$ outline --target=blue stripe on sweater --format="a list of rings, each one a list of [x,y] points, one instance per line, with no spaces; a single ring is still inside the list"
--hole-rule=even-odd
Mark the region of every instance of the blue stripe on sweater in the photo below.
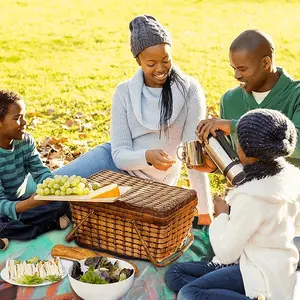
[[[13,150],[7,150],[0,148],[0,213],[4,214],[11,218],[16,219],[17,215],[15,209],[18,199],[21,199],[26,189],[24,185],[24,181],[28,173],[30,173],[36,183],[40,183],[44,179],[48,177],[52,177],[50,170],[45,166],[41,160],[35,147],[34,139],[29,134],[25,134],[24,140],[15,140],[13,146]]]

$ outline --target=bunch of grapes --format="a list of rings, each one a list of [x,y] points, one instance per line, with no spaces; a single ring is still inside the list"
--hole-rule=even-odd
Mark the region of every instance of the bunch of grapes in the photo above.
[[[70,177],[66,175],[63,176],[59,175],[55,175],[54,178],[46,178],[42,183],[37,185],[37,194],[44,196],[53,195],[57,196],[74,195],[88,195],[90,191],[90,186],[86,178],[83,178],[79,176],[74,175]]]

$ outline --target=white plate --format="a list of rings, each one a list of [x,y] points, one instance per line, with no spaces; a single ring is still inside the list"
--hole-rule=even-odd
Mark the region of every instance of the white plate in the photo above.
[[[59,281],[52,282],[50,281],[46,281],[40,284],[30,285],[18,283],[15,281],[9,278],[7,268],[6,270],[6,266],[1,272],[1,278],[5,281],[13,285],[15,285],[25,287],[36,287],[49,285]],[[62,269],[63,273],[61,280],[68,274],[68,269],[69,271],[70,264],[66,264],[61,260]]]
[[[91,200],[90,195],[79,196],[79,195],[59,196],[53,196],[55,195],[47,196],[43,196],[37,195],[33,198],[36,200],[53,201],[65,201],[84,202],[100,202],[111,203],[116,201],[119,197],[104,198],[100,198],[92,199]],[[122,195],[131,189],[131,187],[127,186],[119,186],[120,194]]]

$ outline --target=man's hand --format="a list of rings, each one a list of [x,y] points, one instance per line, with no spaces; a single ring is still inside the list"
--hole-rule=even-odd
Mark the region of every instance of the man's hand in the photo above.
[[[230,128],[231,120],[227,120],[221,119],[211,118],[213,119],[209,119],[203,120],[199,123],[197,127],[196,132],[201,143],[208,143],[208,139],[207,138],[210,133],[215,137],[216,135],[215,131],[218,130],[222,130],[225,135],[229,135],[231,132]]]
[[[161,171],[167,171],[176,161],[167,153],[163,150],[159,149],[153,149],[151,150],[147,150],[146,153],[146,158],[147,162],[152,164],[155,168]]]
[[[16,212],[19,213],[26,211],[27,211],[33,208],[50,204],[53,201],[46,201],[38,200],[34,200],[34,196],[37,194],[34,194],[29,198],[25,200],[21,201],[16,204]]]
[[[223,213],[229,214],[230,208],[229,210],[229,206],[224,199],[217,195],[215,195],[213,200],[215,216],[217,216]]]

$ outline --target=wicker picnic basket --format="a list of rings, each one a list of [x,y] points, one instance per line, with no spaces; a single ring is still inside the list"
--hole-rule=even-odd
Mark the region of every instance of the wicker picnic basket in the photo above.
[[[84,247],[111,252],[118,255],[149,260],[156,266],[165,266],[179,257],[193,242],[193,236],[191,230],[197,198],[195,191],[168,185],[106,170],[91,176],[88,180],[92,182],[98,182],[103,186],[114,182],[121,186],[128,186],[132,188],[112,203],[71,202],[72,216],[74,223],[74,228],[66,237],[67,242],[75,238],[76,243]]]

